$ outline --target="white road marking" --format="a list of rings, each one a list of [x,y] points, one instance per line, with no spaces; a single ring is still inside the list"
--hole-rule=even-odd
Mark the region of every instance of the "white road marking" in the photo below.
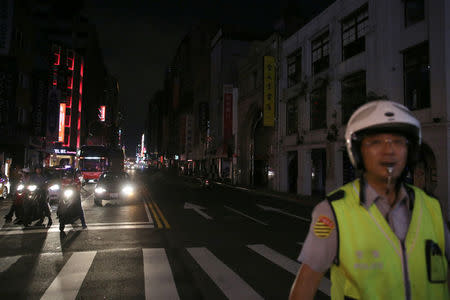
[[[179,297],[172,273],[171,268],[166,255],[165,249],[161,248],[153,249],[145,249],[144,247],[143,252],[144,273],[145,283],[145,295],[146,299],[179,299]]]
[[[205,218],[210,220],[213,219],[212,217],[202,211],[202,209],[204,209],[206,208],[199,205],[194,204],[186,202],[184,206],[184,209],[191,209],[193,210]]]
[[[22,256],[12,256],[8,257],[4,257],[0,258],[0,273],[4,272],[5,271],[12,265],[17,262],[17,260]]]
[[[307,218],[301,217],[284,211],[284,210],[268,206],[261,205],[257,204],[257,206],[264,210],[269,211],[273,211],[282,214],[299,219],[306,222],[311,222],[311,220]]]
[[[295,276],[299,269],[301,264],[285,256],[266,246],[261,244],[255,245],[247,245],[247,247],[251,249],[267,259]],[[319,290],[326,294],[330,297],[331,281],[327,278],[323,277],[319,285]]]
[[[215,256],[207,249],[203,247],[197,248],[187,248],[187,250],[200,266],[223,292],[228,299],[263,299],[260,295],[255,292],[246,282]]]
[[[246,191],[249,191],[249,189],[242,187],[236,186],[233,188],[242,190]]]
[[[254,221],[263,225],[266,225],[267,227],[268,224],[256,219],[241,212],[230,207],[226,206],[223,206],[226,208],[236,213],[246,217]]]
[[[47,229],[45,228],[32,228],[23,230],[20,226],[13,229],[6,229],[4,228],[0,230],[0,236],[9,235],[31,234],[44,233],[52,233],[59,232],[59,225],[54,225]],[[88,228],[84,230],[92,231],[97,230],[102,230],[125,229],[147,229],[154,228],[154,224],[142,225],[110,225],[106,226],[102,225],[94,226],[88,223]],[[72,226],[70,225],[66,225],[66,229],[65,230],[67,234],[68,230],[75,231],[79,231],[83,230],[81,226],[72,227],[72,229],[68,229]]]
[[[78,293],[84,279],[91,265],[96,254],[96,251],[90,251],[86,252],[74,252],[70,258],[45,292],[41,299],[66,299],[75,299]]]

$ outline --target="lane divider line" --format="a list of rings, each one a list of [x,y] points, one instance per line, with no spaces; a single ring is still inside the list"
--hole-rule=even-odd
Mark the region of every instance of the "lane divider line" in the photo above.
[[[147,202],[147,204],[150,209],[157,224],[158,229],[159,228],[163,228],[163,226],[151,202]]]
[[[161,218],[164,224],[167,229],[170,229],[170,226],[163,214],[159,208],[159,206],[155,203],[157,202],[152,201],[153,204],[156,209],[156,210],[159,214],[159,215]]]
[[[154,224],[153,218],[152,217],[150,213],[147,205],[147,200],[146,202],[145,198],[143,198],[144,206],[148,219],[150,223]]]
[[[239,211],[227,206],[223,206],[226,208],[236,213],[246,217],[254,221],[263,225],[266,225],[267,227],[268,224],[254,218]]]

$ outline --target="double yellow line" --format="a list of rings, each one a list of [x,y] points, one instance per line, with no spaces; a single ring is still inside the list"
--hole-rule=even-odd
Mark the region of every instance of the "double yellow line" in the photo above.
[[[153,217],[157,224],[157,228],[163,228],[170,229],[170,226],[160,209],[159,207],[153,200],[149,199],[146,203],[151,211]]]

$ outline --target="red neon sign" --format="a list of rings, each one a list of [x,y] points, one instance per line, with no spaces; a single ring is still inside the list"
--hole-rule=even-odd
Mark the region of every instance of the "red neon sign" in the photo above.
[[[59,51],[54,53],[55,57],[55,60],[54,65],[60,65],[60,55]]]
[[[59,129],[58,142],[64,142],[65,124],[66,105],[65,103],[60,103],[59,122]]]
[[[67,88],[69,89],[73,89],[73,76],[69,76],[68,80],[68,84]]]
[[[106,106],[103,105],[99,107],[99,112],[98,116],[100,121],[104,122],[105,121],[106,113]]]
[[[73,71],[74,69],[74,53],[73,51],[69,51],[67,57],[67,63],[68,69]]]

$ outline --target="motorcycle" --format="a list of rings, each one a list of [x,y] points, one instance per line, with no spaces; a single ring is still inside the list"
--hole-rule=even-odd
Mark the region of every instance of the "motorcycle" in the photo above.
[[[37,220],[41,220],[46,216],[42,208],[42,201],[46,202],[45,188],[43,185],[39,185],[31,183],[25,186],[20,190],[23,190],[23,197],[22,195],[23,203],[23,224],[26,228],[33,222]]]
[[[21,180],[15,189],[13,196],[13,203],[8,214],[5,218],[10,220],[10,222],[14,214],[16,218],[14,222],[16,224],[21,224],[23,219],[23,207],[24,199],[27,195],[25,187],[25,185]]]
[[[72,185],[67,185],[63,190],[60,198],[59,199],[59,203],[57,211],[57,215],[60,223],[59,228],[61,232],[63,232],[66,224],[71,224],[80,218],[81,195],[79,190],[76,186]]]

